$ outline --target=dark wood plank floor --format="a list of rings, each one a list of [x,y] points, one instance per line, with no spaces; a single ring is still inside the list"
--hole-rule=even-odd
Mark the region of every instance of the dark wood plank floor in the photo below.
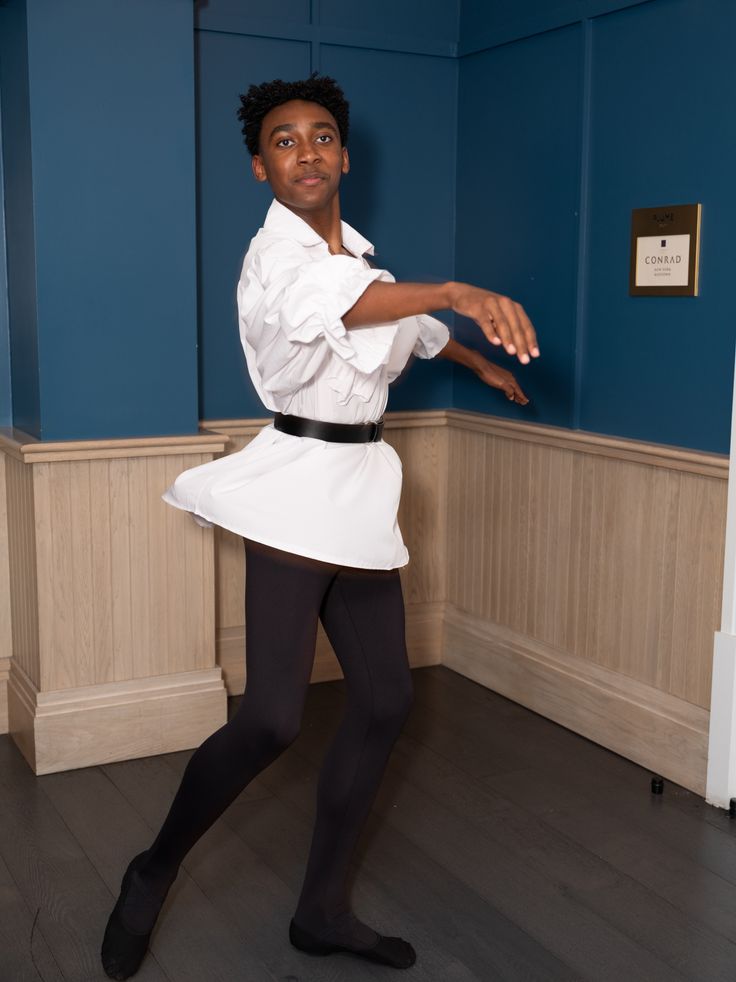
[[[386,933],[403,935],[417,947],[418,961],[403,977],[417,982],[462,982],[588,980],[619,982],[736,980],[736,822],[691,793],[666,781],[663,796],[651,795],[649,772],[442,667],[414,669],[415,704],[394,752],[360,845],[352,892],[357,915]],[[399,976],[396,970],[343,955],[315,958],[292,949],[286,936],[308,853],[318,767],[343,710],[343,681],[310,685],[302,732],[293,746],[261,774],[191,851],[161,913],[149,953],[135,980],[180,982],[354,982]],[[105,980],[98,958],[102,932],[129,857],[149,845],[165,815],[191,751],[35,777],[8,736],[0,737],[0,981]],[[240,700],[230,699],[230,715]]]

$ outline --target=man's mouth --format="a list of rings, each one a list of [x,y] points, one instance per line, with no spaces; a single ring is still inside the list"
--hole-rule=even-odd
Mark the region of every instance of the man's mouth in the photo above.
[[[307,186],[314,186],[326,179],[326,175],[316,173],[311,174],[306,174],[297,179],[295,183],[300,183]]]

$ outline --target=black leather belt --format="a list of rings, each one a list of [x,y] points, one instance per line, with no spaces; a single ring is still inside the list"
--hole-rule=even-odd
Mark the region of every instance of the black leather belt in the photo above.
[[[381,439],[384,422],[383,415],[378,421],[352,424],[317,420],[278,412],[274,415],[274,428],[292,435],[309,437],[332,442],[356,443],[367,442],[376,442]]]

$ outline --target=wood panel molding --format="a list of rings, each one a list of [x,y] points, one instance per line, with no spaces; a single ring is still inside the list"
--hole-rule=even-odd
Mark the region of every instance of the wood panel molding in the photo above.
[[[227,719],[220,667],[108,683],[94,686],[40,691],[18,665],[12,663],[10,671],[10,732],[35,773],[39,775],[108,762],[124,760],[196,747]]]
[[[447,424],[455,429],[478,432],[543,446],[564,449],[675,470],[728,480],[729,455],[695,451],[667,445],[614,437],[578,430],[570,430],[560,427],[526,423],[479,413],[451,409],[443,411],[447,417]]]
[[[705,789],[709,714],[707,710],[544,643],[463,611],[447,603],[444,614],[445,641],[442,664],[625,757],[701,795]]]
[[[11,661],[10,656],[0,658],[0,733],[8,733],[8,701],[7,692]]]

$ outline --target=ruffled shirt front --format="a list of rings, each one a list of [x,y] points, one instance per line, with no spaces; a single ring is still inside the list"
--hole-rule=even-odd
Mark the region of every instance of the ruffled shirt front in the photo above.
[[[362,256],[373,253],[373,245],[344,221],[341,240],[352,256],[330,254],[326,241],[292,211],[274,200],[244,259],[237,292],[240,337],[250,378],[266,409],[331,422],[357,423],[380,419],[387,405],[389,383],[399,375],[412,355],[432,359],[449,342],[449,329],[439,320],[423,315],[386,323],[346,329],[341,319],[373,281],[395,282],[389,271],[372,267]],[[182,472],[161,497],[169,504],[190,512],[201,526],[219,525],[235,533],[290,552],[347,566],[388,569],[406,565],[410,559],[397,522],[403,468],[397,452],[386,442],[348,444],[294,436],[276,430],[271,421],[243,449]]]

